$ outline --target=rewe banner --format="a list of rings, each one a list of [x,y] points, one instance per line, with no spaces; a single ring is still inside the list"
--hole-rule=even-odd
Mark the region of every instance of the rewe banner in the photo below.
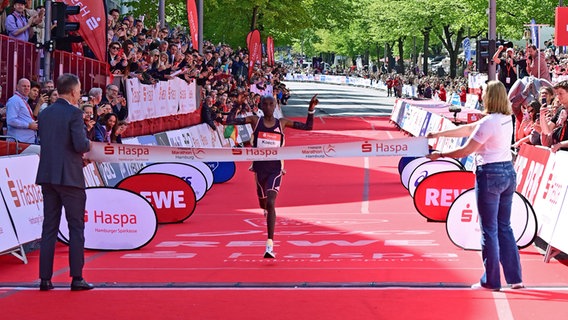
[[[148,173],[144,174],[140,174],[129,177],[120,182],[116,187],[132,191],[144,197],[154,208],[158,219],[158,223],[176,223],[184,221],[192,215],[196,206],[196,199],[195,194],[191,186],[184,180],[173,175],[158,173]]]

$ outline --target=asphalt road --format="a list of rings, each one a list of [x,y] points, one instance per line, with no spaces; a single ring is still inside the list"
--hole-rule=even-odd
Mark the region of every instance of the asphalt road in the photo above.
[[[387,97],[386,91],[345,85],[340,85],[304,82],[289,82],[284,83],[291,91],[291,96],[287,105],[282,106],[285,117],[300,117],[305,116],[309,101],[314,94],[318,93],[319,104],[316,112],[316,116],[373,116],[390,115],[395,101],[394,97]]]

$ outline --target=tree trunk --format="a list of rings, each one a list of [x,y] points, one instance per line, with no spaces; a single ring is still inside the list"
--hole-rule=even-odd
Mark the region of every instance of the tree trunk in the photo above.
[[[399,37],[398,42],[399,55],[400,55],[398,62],[398,68],[397,72],[401,74],[404,74],[405,72],[404,59],[404,43],[405,37]]]
[[[258,15],[258,11],[259,7],[257,6],[256,5],[253,9],[251,23],[251,27],[250,31],[252,31],[256,29]]]
[[[422,31],[423,37],[423,53],[424,51],[423,58],[423,73],[428,76],[428,67],[429,69],[428,59],[430,54],[429,51],[429,44],[431,29],[427,28]]]

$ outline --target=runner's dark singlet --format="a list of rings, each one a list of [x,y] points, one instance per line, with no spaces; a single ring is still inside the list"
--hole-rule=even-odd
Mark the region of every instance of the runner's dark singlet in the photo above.
[[[256,126],[253,131],[252,144],[253,147],[264,148],[277,148],[284,145],[284,135],[281,128],[279,119],[275,119],[275,125],[271,127],[265,127],[263,116],[258,121]],[[253,161],[253,170],[256,172],[262,171],[263,172],[278,172],[282,170],[283,165],[281,160],[276,160],[272,161]]]

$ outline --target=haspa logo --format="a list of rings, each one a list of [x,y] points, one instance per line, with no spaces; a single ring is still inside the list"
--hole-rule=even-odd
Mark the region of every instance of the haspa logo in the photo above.
[[[16,208],[31,206],[35,205],[39,210],[39,203],[43,203],[43,195],[39,186],[34,183],[30,183],[26,184],[21,178],[12,178],[8,169],[9,168],[5,168],[6,178],[7,176],[7,182],[11,197]]]
[[[425,217],[431,220],[438,221],[446,221],[449,209],[455,199],[467,190],[473,188],[475,183],[475,173],[468,171],[446,171],[432,174],[428,176],[417,185],[414,195],[414,204],[418,212]]]
[[[242,155],[242,153],[243,153],[241,149],[237,149],[233,148],[232,150],[232,154],[235,155]]]
[[[104,148],[104,154],[107,155],[113,155],[115,153],[114,148],[114,146],[110,145],[105,145]]]
[[[146,198],[154,208],[158,219],[158,223],[174,223],[181,222],[190,217],[195,209],[196,203],[196,196],[192,187],[181,178],[170,174],[154,173],[144,173],[131,176],[118,183],[116,187],[132,191]]]
[[[361,152],[366,153],[372,152],[372,144],[371,144],[366,141],[361,145]]]

